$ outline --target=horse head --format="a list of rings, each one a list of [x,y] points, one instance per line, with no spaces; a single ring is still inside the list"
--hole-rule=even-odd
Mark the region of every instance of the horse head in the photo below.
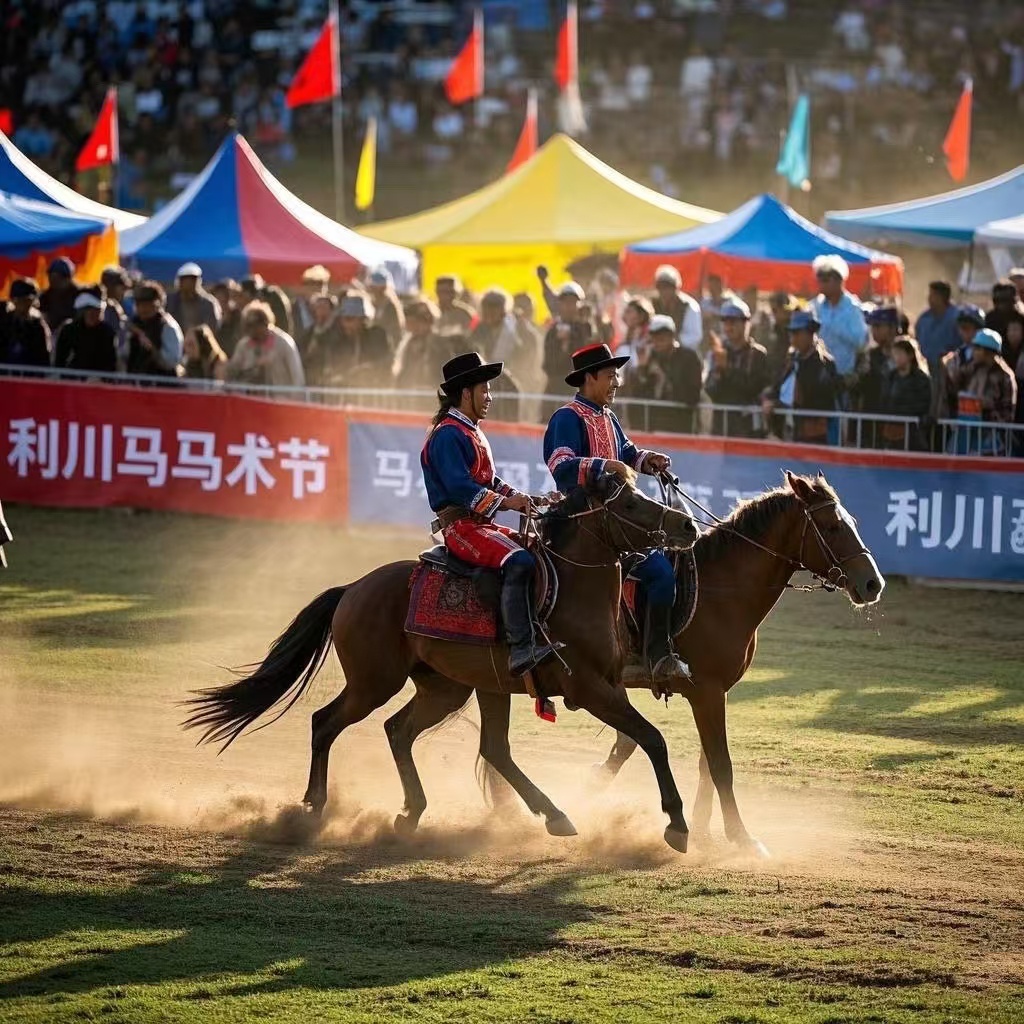
[[[877,603],[886,583],[872,555],[861,539],[854,519],[843,506],[837,494],[820,473],[817,477],[798,476],[786,471],[786,483],[802,507],[804,521],[797,560],[811,572],[845,591],[854,605],[861,606]]]
[[[654,547],[665,547],[684,550],[692,547],[698,536],[698,531],[691,516],[685,512],[659,503],[616,475],[606,473],[575,491],[553,514],[555,519],[589,521],[593,533],[599,536],[605,545],[621,555]]]

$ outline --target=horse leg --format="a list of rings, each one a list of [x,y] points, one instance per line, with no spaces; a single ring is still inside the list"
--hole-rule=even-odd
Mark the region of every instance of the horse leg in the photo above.
[[[710,823],[714,788],[708,759],[702,747],[699,762],[699,777],[698,786],[692,813],[694,832],[706,836],[710,831]]]
[[[618,732],[613,746],[605,762],[594,765],[599,773],[603,773],[603,781],[608,782],[612,781],[637,748],[637,744],[633,739],[621,732]]]
[[[477,690],[477,697],[481,713],[480,757],[496,770],[523,800],[533,815],[544,815],[547,833],[557,836],[575,836],[577,832],[569,819],[525,774],[512,759],[509,742],[510,694]]]
[[[311,763],[308,786],[302,801],[314,815],[320,816],[327,801],[327,789],[329,754],[333,743],[344,729],[362,720],[397,694],[405,684],[407,677],[405,669],[396,667],[389,671],[379,666],[358,672],[343,662],[347,684],[340,695],[312,715]]]
[[[602,680],[587,679],[585,683],[579,676],[574,676],[568,686],[570,699],[607,725],[624,734],[642,748],[651,761],[659,786],[662,808],[670,820],[664,834],[667,843],[679,852],[687,852],[688,830],[683,813],[683,803],[670,768],[667,746],[661,732],[630,704],[623,689]]]
[[[385,723],[385,730],[403,786],[404,800],[403,810],[395,819],[395,830],[402,833],[412,833],[416,828],[428,803],[411,753],[415,741],[423,732],[439,724],[448,716],[458,711],[467,703],[472,690],[437,674],[417,675],[413,677],[418,689],[413,698]]]
[[[727,840],[761,854],[767,854],[765,847],[750,836],[740,816],[733,789],[733,768],[727,740],[726,717],[726,692],[718,686],[702,686],[691,698],[694,716],[702,746],[702,762],[706,760],[710,775],[719,796]],[[706,790],[704,805],[710,815],[711,796],[702,772],[699,787]]]

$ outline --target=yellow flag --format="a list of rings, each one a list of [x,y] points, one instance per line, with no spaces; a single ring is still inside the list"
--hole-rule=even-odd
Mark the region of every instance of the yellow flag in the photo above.
[[[355,187],[355,205],[357,210],[364,211],[373,206],[375,195],[376,149],[377,126],[375,117],[369,117],[367,123],[366,133],[357,171]]]

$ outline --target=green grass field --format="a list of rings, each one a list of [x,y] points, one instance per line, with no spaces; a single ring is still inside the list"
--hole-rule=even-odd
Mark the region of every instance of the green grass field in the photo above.
[[[1017,595],[925,590],[892,583],[878,608],[863,614],[836,595],[790,594],[769,619],[754,668],[729,699],[739,803],[750,828],[774,853],[767,862],[739,858],[722,839],[681,857],[664,846],[653,772],[638,754],[608,790],[598,790],[589,766],[605,756],[612,738],[584,715],[560,712],[557,726],[537,722],[526,699],[515,711],[512,746],[520,764],[575,820],[580,837],[554,840],[523,809],[488,810],[475,788],[473,713],[415,748],[431,803],[419,835],[402,841],[389,830],[401,793],[380,725],[403,697],[339,738],[331,764],[332,814],[318,837],[294,811],[308,768],[309,713],[343,685],[333,660],[307,699],[269,730],[244,738],[221,758],[179,730],[176,703],[192,688],[224,680],[223,666],[253,661],[299,608],[325,586],[350,581],[381,561],[414,554],[422,537],[112,512],[74,513],[12,508],[11,566],[0,582],[0,1021],[376,1021],[715,1022],[719,1024],[1024,1021],[1024,692],[1020,657],[1024,599]],[[633,700],[666,734],[684,796],[694,792],[698,746],[687,705],[677,698],[667,708],[639,691]]]

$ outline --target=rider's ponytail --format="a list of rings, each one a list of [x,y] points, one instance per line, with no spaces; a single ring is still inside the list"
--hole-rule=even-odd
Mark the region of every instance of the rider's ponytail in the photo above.
[[[439,402],[439,407],[432,420],[432,427],[437,427],[455,405],[456,403],[448,394],[439,388],[437,395]]]

